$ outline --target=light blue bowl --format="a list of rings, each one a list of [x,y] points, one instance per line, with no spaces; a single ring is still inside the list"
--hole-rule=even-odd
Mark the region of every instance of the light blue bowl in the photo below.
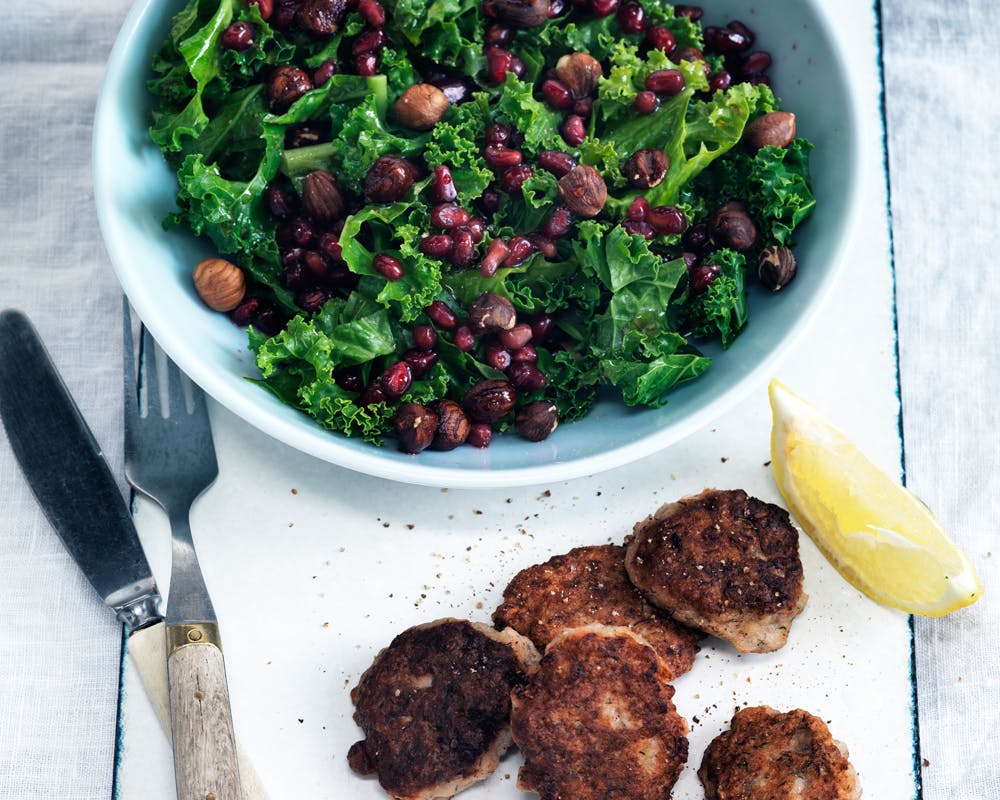
[[[465,447],[449,452],[425,452],[416,457],[333,434],[244,378],[257,374],[243,334],[225,316],[208,310],[196,296],[190,278],[194,263],[213,254],[208,244],[176,230],[165,232],[160,223],[174,207],[176,181],[147,134],[152,99],[146,90],[151,56],[166,37],[170,20],[183,3],[141,0],[133,8],[112,50],[95,117],[93,156],[95,194],[102,231],[117,275],[134,308],[170,357],[211,396],[250,423],[287,444],[324,460],[369,474],[416,484],[459,487],[493,487],[531,484],[568,479],[616,467],[659,450],[705,426],[769,379],[783,353],[803,334],[833,282],[853,226],[859,191],[858,116],[844,65],[818,0],[791,4],[783,0],[721,0],[709,4],[707,22],[717,24],[740,18],[758,33],[757,48],[769,50],[776,59],[771,74],[784,107],[796,113],[799,133],[816,143],[811,162],[818,210],[800,232],[797,254],[801,268],[794,282],[773,297],[758,288],[751,293],[749,326],[729,350],[707,349],[715,361],[704,376],[672,393],[668,405],[658,410],[633,410],[610,398],[601,400],[586,420],[562,426],[545,442],[531,444],[514,435],[498,436],[487,450]]]

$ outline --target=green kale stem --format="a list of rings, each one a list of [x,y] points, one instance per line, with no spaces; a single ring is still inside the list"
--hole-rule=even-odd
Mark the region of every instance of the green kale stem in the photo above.
[[[280,170],[291,179],[304,176],[316,170],[328,169],[331,160],[336,158],[341,145],[337,142],[328,142],[293,149],[285,150],[282,156]]]

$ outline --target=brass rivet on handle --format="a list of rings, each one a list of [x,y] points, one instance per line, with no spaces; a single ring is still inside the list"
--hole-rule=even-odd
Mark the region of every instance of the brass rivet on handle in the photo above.
[[[188,641],[193,642],[199,642],[202,638],[202,632],[197,629],[192,629],[188,631],[187,636]],[[205,799],[208,800],[212,800],[214,799],[210,796]]]

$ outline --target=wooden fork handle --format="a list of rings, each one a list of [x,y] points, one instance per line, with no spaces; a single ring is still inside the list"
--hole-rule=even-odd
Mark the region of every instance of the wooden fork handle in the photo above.
[[[220,645],[217,626],[211,622],[167,625],[167,669],[173,750],[178,800],[242,800],[238,761],[223,655]]]

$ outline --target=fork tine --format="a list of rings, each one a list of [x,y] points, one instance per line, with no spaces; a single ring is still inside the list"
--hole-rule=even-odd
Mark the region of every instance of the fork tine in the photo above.
[[[166,363],[166,376],[168,408],[167,417],[187,415],[187,403],[185,389],[185,380],[179,368],[169,357],[165,357]]]
[[[139,360],[142,377],[142,384],[145,392],[147,409],[146,417],[162,416],[159,383],[160,379],[156,363],[156,350],[155,341],[144,324],[141,328],[142,333],[141,346]]]
[[[138,384],[136,374],[135,353],[132,329],[132,313],[127,297],[123,296],[123,358],[124,364],[123,387],[125,422],[126,430],[138,415]]]

